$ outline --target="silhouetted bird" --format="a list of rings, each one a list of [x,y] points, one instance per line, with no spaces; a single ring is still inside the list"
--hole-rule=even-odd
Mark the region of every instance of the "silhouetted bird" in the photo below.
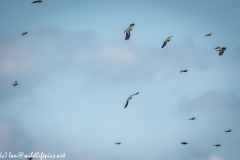
[[[224,52],[226,49],[226,47],[223,47],[219,49],[219,56],[222,56]]]
[[[189,143],[186,142],[182,142],[181,144],[185,145]]]
[[[31,160],[34,158],[30,157],[26,159]]]
[[[34,3],[38,3],[38,4],[43,2],[41,1],[43,0],[36,0],[31,3],[33,4]]]
[[[170,41],[173,36],[168,37],[165,41],[163,41],[162,49],[163,48],[164,48],[169,41]]]
[[[140,93],[138,92],[132,95],[128,98],[124,108],[126,108],[128,105],[129,100],[133,98],[131,97]]]
[[[218,46],[214,48],[215,50],[219,52],[219,56],[222,56],[224,52],[227,48],[226,47],[222,47]]]
[[[195,120],[197,118],[193,117],[191,118],[187,119],[189,120]]]
[[[122,143],[120,142],[115,142],[115,144],[119,145],[120,144]]]
[[[22,32],[23,33],[21,33],[23,37],[25,35],[29,33],[27,32]]]
[[[16,80],[12,85],[13,85],[14,88],[16,86],[19,85]]]
[[[180,70],[180,73],[189,71],[187,70]]]
[[[218,147],[222,145],[219,144],[214,144],[216,145],[212,145]]]
[[[224,131],[226,132],[231,132],[233,130],[230,129],[228,130]]]
[[[213,34],[211,33],[205,35],[207,38],[207,36],[211,36]]]
[[[126,35],[125,40],[129,40],[130,36],[130,31],[134,29],[131,28],[136,24],[133,23],[131,24],[130,25],[124,32],[125,34],[126,32]]]

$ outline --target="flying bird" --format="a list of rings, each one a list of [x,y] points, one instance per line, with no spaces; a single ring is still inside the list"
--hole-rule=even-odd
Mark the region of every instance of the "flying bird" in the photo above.
[[[218,50],[219,52],[219,56],[222,56],[224,52],[226,49],[226,47],[223,47]]]
[[[231,132],[233,130],[230,129],[228,130],[224,131],[226,132]]]
[[[224,52],[227,48],[226,47],[222,47],[218,46],[214,48],[215,50],[219,52],[219,56],[222,56]]]
[[[25,35],[29,33],[27,32],[22,32],[23,33],[21,33],[23,37]]]
[[[218,147],[222,145],[219,144],[214,144],[216,145],[212,145]]]
[[[131,97],[140,93],[138,92],[132,95],[128,98],[124,108],[125,109],[128,105],[129,100],[133,98]]]
[[[26,159],[31,160],[34,158],[30,157]]]
[[[187,70],[180,70],[180,73],[189,71]]]
[[[168,37],[165,41],[163,41],[162,49],[163,48],[164,48],[169,41],[170,41],[173,36]]]
[[[122,143],[120,142],[115,142],[115,144],[119,145],[120,144]]]
[[[130,25],[124,32],[125,34],[126,32],[126,35],[125,40],[129,40],[130,36],[130,31],[134,29],[131,28],[136,24],[133,23],[131,24]]]
[[[211,36],[213,34],[211,33],[205,35],[207,38],[207,36]]]
[[[182,142],[181,144],[185,145],[189,143],[186,142]]]
[[[43,0],[36,0],[31,3],[33,4],[34,3],[38,3],[38,4],[43,2],[41,1]]]
[[[13,85],[14,88],[16,86],[19,85],[16,80],[12,85]]]
[[[193,117],[191,118],[187,119],[189,120],[195,120],[197,118]]]

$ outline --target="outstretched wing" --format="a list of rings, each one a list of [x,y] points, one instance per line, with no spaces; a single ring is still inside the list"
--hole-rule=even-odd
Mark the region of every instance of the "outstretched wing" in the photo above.
[[[124,108],[126,108],[128,106],[129,98],[128,98]]]
[[[171,40],[170,39],[174,36],[169,36],[171,37],[168,37],[165,41]]]
[[[163,48],[166,46],[167,42],[165,41],[164,40],[162,47]]]
[[[139,94],[139,92],[136,93],[130,96],[133,96]]]
[[[133,27],[135,24],[133,22],[132,25],[131,23],[129,27]]]
[[[222,56],[224,52],[224,50],[222,48],[219,52],[219,56]]]
[[[125,40],[129,40],[130,36],[130,30],[128,30],[127,29],[126,34]]]

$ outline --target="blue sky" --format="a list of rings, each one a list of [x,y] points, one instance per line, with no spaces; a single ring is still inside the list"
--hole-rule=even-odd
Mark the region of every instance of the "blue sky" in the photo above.
[[[41,152],[53,154],[59,154],[66,153],[66,160],[82,159],[87,160],[142,160],[149,159],[154,160],[163,159],[174,160],[178,159],[195,160],[235,160],[239,157],[240,141],[239,136],[240,108],[240,73],[238,69],[240,65],[240,45],[238,40],[240,24],[238,20],[240,2],[233,0],[192,1],[188,0],[182,1],[173,0],[169,1],[81,1],[73,0],[69,1],[45,0],[40,4],[31,4],[31,0],[11,1],[6,1],[1,2],[0,11],[0,121],[0,152],[26,152]],[[131,23],[135,23],[129,41],[125,41],[124,31]],[[227,49],[221,58],[213,48],[224,45]],[[137,92],[141,92],[130,100],[128,107],[124,109],[127,97]],[[161,50],[162,43],[168,36],[173,36],[171,41]],[[11,84],[16,80],[20,83],[15,88]],[[197,118],[194,122],[187,120],[193,116]],[[28,31],[28,35],[20,36],[23,31]],[[115,145],[116,140],[122,142],[120,146]],[[187,69],[188,73],[179,73],[183,69]],[[217,143],[221,143],[221,147],[212,147]],[[189,142],[186,146],[180,145],[184,141]],[[208,33],[213,33],[209,38],[204,36]],[[224,133],[228,129],[232,129],[232,133]]]

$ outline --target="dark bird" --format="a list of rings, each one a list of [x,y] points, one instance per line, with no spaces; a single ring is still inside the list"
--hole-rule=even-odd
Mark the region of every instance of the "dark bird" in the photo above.
[[[224,52],[226,49],[226,47],[223,47],[218,50],[219,52],[219,56],[222,56]]]
[[[224,52],[227,48],[226,47],[222,47],[218,46],[214,48],[215,50],[219,52],[219,56],[222,56]]]
[[[131,24],[130,25],[124,32],[125,34],[126,32],[126,35],[125,40],[129,40],[130,36],[130,31],[134,29],[131,28],[136,24],[133,23]]]
[[[16,86],[19,85],[16,80],[12,85],[13,85],[14,88]]]
[[[126,108],[128,105],[129,100],[133,98],[131,97],[140,93],[138,92],[132,95],[128,98],[124,108]]]
[[[211,33],[205,35],[207,38],[207,36],[211,36],[213,34]]]
[[[34,158],[30,157],[26,159],[31,160]]]
[[[233,130],[230,129],[228,130],[224,131],[226,132],[231,132]]]
[[[34,3],[38,3],[38,4],[43,2],[41,1],[43,0],[36,0],[31,3],[33,4]]]
[[[23,37],[25,35],[29,33],[27,32],[22,32],[23,33],[21,33]]]
[[[186,142],[182,142],[181,144],[185,145],[189,143]]]
[[[162,49],[163,48],[164,48],[169,41],[170,41],[173,36],[168,37],[165,41],[163,41]]]
[[[189,120],[195,120],[197,118],[193,117],[191,118],[187,119]]]
[[[115,142],[115,144],[119,145],[120,144],[122,143],[120,142]]]
[[[180,73],[189,71],[187,70],[180,70]]]
[[[219,144],[214,144],[216,145],[212,145],[218,147],[222,145]]]

